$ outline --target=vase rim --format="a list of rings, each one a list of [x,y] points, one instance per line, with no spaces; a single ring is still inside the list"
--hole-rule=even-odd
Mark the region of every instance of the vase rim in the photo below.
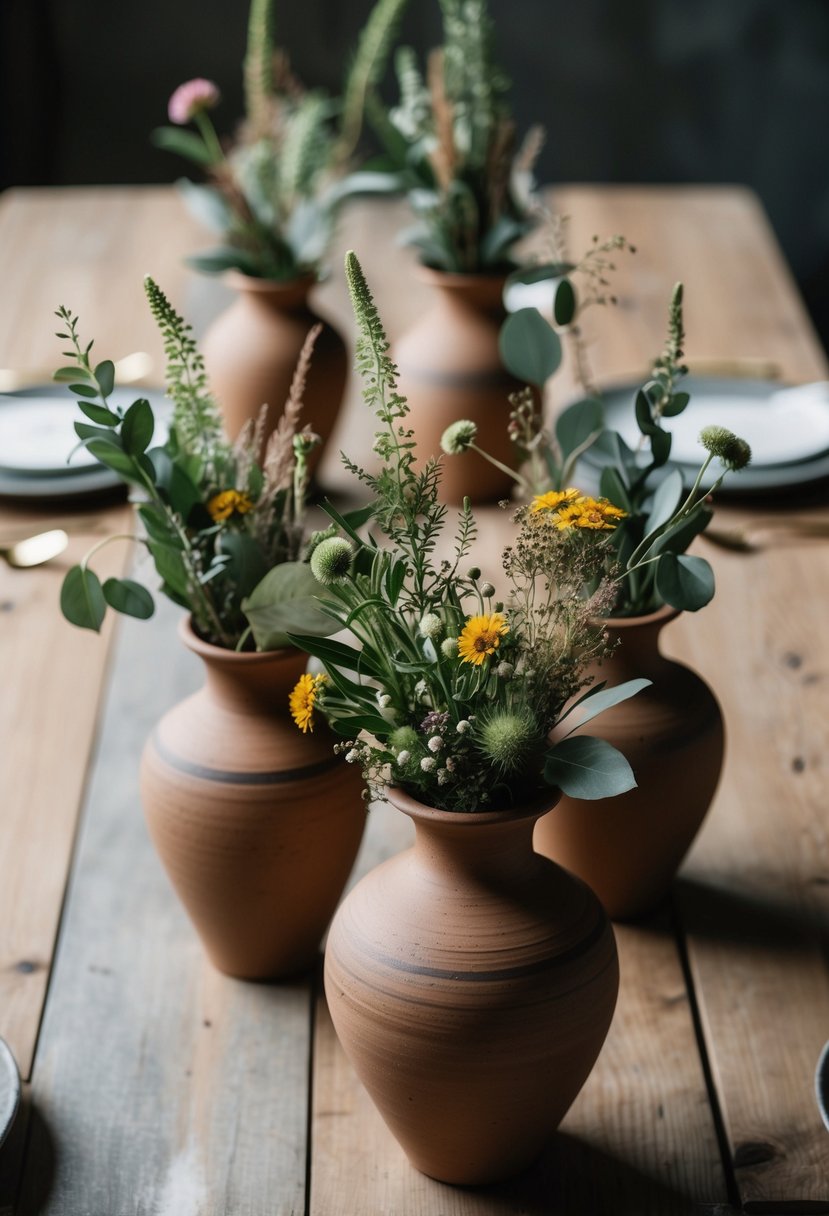
[[[238,291],[257,294],[282,296],[286,297],[300,293],[306,294],[318,283],[318,275],[313,272],[308,272],[285,279],[272,279],[257,277],[235,269],[226,271],[222,277],[228,286]]]
[[[499,810],[489,810],[470,812],[448,811],[423,803],[399,787],[386,787],[388,798],[392,805],[415,821],[459,827],[503,824],[536,818],[554,808],[561,796],[561,792],[557,787],[551,786],[516,807]]]
[[[253,666],[290,660],[294,661],[302,653],[298,648],[290,646],[264,651],[254,651],[238,652],[206,641],[197,634],[193,625],[192,616],[188,615],[180,619],[178,626],[179,638],[189,650],[205,660],[232,662],[239,665]]]
[[[618,631],[642,626],[657,625],[664,625],[677,618],[682,610],[666,604],[648,614],[628,617],[612,616],[598,618],[603,624]]]
[[[415,272],[418,278],[427,283],[437,286],[462,289],[477,286],[497,286],[502,287],[512,270],[506,268],[501,271],[461,272],[442,270],[419,261],[415,263]]]

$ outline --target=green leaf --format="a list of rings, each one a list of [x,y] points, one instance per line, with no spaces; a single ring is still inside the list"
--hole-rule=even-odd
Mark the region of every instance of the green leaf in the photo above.
[[[645,538],[649,536],[669,521],[675,513],[683,498],[683,478],[680,469],[673,469],[660,483],[654,493],[650,511],[645,527]]]
[[[590,445],[591,437],[598,437],[602,430],[604,418],[602,402],[595,398],[586,398],[568,407],[558,416],[555,426],[555,435],[564,460],[577,450],[584,450]]]
[[[112,392],[114,388],[115,378],[115,370],[114,363],[110,360],[104,360],[95,367],[94,374],[100,392],[103,397],[108,397]]]
[[[202,165],[210,165],[213,161],[213,155],[207,148],[200,136],[177,127],[165,127],[156,128],[150,135],[150,139],[154,146],[163,150],[171,152]]]
[[[654,422],[651,403],[646,393],[640,389],[636,394],[635,403],[635,416],[638,427],[643,434],[652,436],[660,432],[659,426]]]
[[[110,607],[119,612],[140,619],[148,619],[154,614],[154,602],[151,594],[141,585],[131,579],[120,579],[111,577],[103,583],[103,594]]]
[[[600,493],[614,505],[624,510],[630,515],[633,511],[632,504],[626,487],[623,482],[619,473],[615,467],[607,466],[602,471],[600,479]]]
[[[152,504],[142,504],[138,509],[138,513],[150,538],[178,549],[182,549],[182,543],[176,532],[172,522],[162,509]]]
[[[289,645],[291,641],[288,635],[294,633],[325,637],[338,629],[338,623],[320,609],[317,597],[321,589],[306,562],[285,562],[269,571],[242,603],[242,610],[250,623],[259,650],[270,650]]]
[[[502,360],[508,371],[520,380],[542,387],[559,367],[562,355],[561,342],[558,336],[535,308],[525,308],[509,315],[501,328],[499,336],[499,348]]]
[[[178,462],[172,462],[167,490],[171,506],[182,518],[186,522],[193,507],[201,501],[201,491]]]
[[[405,581],[407,569],[407,564],[403,559],[398,559],[386,572],[385,578],[386,590],[389,603],[393,608],[396,604]]]
[[[60,596],[60,606],[64,617],[74,625],[99,632],[106,612],[106,603],[100,581],[94,572],[75,564],[67,573],[62,584]]]
[[[220,248],[201,254],[191,255],[185,259],[187,265],[201,272],[211,274],[219,274],[230,269],[235,269],[257,278],[260,274],[260,266],[255,256],[242,249],[236,249],[229,246]]]
[[[180,551],[167,544],[150,540],[147,545],[152,556],[158,573],[164,582],[168,584],[174,592],[189,604],[189,585],[186,567]]]
[[[100,395],[97,386],[74,383],[69,386],[71,392],[83,398],[94,399]]]
[[[235,594],[244,597],[250,594],[265,576],[268,568],[259,543],[251,536],[245,532],[224,531],[221,535],[219,543],[219,552],[228,555],[230,559],[224,572],[234,585]]]
[[[142,398],[134,402],[128,409],[123,420],[120,433],[124,448],[130,455],[140,455],[145,452],[152,438],[154,429],[154,417],[152,409],[148,400]]]
[[[651,454],[653,463],[658,467],[666,463],[670,455],[672,440],[672,435],[668,432],[657,427],[655,431],[651,436]]]
[[[701,501],[685,518],[679,521],[657,538],[648,551],[651,556],[663,552],[684,553],[695,537],[704,531],[713,516],[713,511]]]
[[[322,639],[305,634],[291,632],[289,639],[297,647],[323,662],[327,667],[344,668],[381,680],[385,680],[385,671],[363,650],[359,650],[332,639]]]
[[[542,263],[521,268],[511,273],[505,283],[505,293],[514,285],[529,285],[548,281],[566,276],[576,269],[575,264],[568,262],[559,262],[555,263]]]
[[[232,210],[222,194],[215,188],[194,183],[185,178],[180,178],[176,184],[190,213],[196,220],[215,233],[224,234],[232,227],[234,220]]]
[[[356,530],[374,514],[375,504],[343,515],[335,508],[327,497],[320,504],[323,511],[359,546],[363,546],[364,542]]]
[[[636,783],[632,769],[622,753],[604,740],[589,736],[572,736],[555,744],[545,757],[544,776],[550,784],[558,786],[566,796],[578,799],[593,800],[612,797],[635,788]]]
[[[714,572],[706,560],[698,557],[668,552],[662,555],[656,564],[655,587],[658,595],[665,603],[680,610],[697,611],[711,601],[715,591]]]
[[[136,458],[125,453],[119,444],[114,443],[108,439],[98,438],[85,441],[86,449],[102,464],[116,472],[124,479],[138,485],[146,484],[140,474]]]
[[[77,421],[73,424],[76,435],[83,441],[91,439],[98,438],[116,447],[122,447],[119,432],[109,428],[96,426],[90,424]]]
[[[374,736],[387,737],[395,727],[378,715],[366,714],[354,714],[343,718],[337,717],[330,723],[337,733],[346,738],[354,738],[362,729]]]
[[[82,413],[94,423],[106,426],[114,427],[118,425],[121,420],[119,416],[104,406],[85,401],[78,401],[78,405]]]
[[[576,295],[571,281],[564,277],[557,285],[554,298],[553,312],[555,323],[560,326],[567,326],[573,321],[576,311]]]
[[[636,678],[610,688],[604,688],[597,686],[595,692],[591,689],[579,702],[584,711],[580,716],[578,724],[572,727],[570,732],[581,727],[606,710],[632,697],[645,688],[651,685],[652,681],[645,678]]]
[[[672,394],[667,404],[663,407],[662,412],[663,416],[668,417],[673,417],[682,413],[687,406],[690,400],[690,394],[683,392]]]
[[[57,382],[62,383],[74,383],[80,380],[86,379],[88,375],[82,367],[78,366],[61,368],[54,372],[52,379]]]

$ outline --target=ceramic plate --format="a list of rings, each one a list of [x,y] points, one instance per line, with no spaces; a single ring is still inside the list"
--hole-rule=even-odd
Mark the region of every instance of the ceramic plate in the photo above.
[[[728,475],[719,492],[723,495],[761,494],[801,486],[829,477],[829,387],[821,383],[784,389],[770,381],[687,377],[680,387],[691,394],[691,401],[682,415],[664,422],[674,436],[670,462],[680,467],[690,483],[705,454],[697,438],[702,427],[714,423],[727,427],[748,440],[752,447],[753,461],[745,470]],[[633,406],[637,384],[613,387],[603,392],[607,428],[618,431],[630,446],[637,449],[641,436],[635,421]],[[601,463],[597,453],[587,451],[582,466],[595,472]],[[706,484],[711,485],[721,471],[717,461],[712,463]]]
[[[48,385],[0,396],[0,475],[35,477],[76,477],[102,468],[84,448],[79,448],[73,424],[84,419],[65,386]],[[140,396],[145,396],[152,403],[158,424],[154,443],[163,442],[170,406],[160,390],[122,388],[115,390],[110,399],[117,406],[126,407]],[[163,433],[158,435],[164,421]]]
[[[20,1082],[17,1067],[13,1056],[5,1041],[0,1038],[0,1144],[1,1146],[14,1121],[18,1109],[20,1098]]]

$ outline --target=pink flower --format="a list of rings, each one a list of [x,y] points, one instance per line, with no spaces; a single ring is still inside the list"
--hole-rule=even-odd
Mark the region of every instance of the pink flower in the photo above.
[[[202,78],[196,78],[180,85],[171,95],[168,105],[168,117],[171,122],[178,125],[186,125],[200,111],[212,109],[218,104],[220,97],[219,89],[213,82]]]

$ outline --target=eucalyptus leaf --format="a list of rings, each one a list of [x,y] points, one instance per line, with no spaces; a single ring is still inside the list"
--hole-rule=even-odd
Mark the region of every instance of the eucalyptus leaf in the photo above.
[[[690,513],[657,537],[647,552],[652,555],[664,552],[672,552],[678,554],[685,552],[695,537],[705,530],[713,515],[713,511],[701,501]]]
[[[219,543],[219,552],[230,557],[224,572],[232,581],[236,594],[243,597],[250,595],[267,573],[267,565],[259,543],[250,535],[244,532],[224,531],[221,535]]]
[[[651,436],[651,454],[654,464],[658,466],[664,465],[669,459],[672,443],[672,435],[668,432],[657,427],[655,431]]]
[[[569,406],[559,414],[555,426],[555,434],[562,456],[566,460],[573,452],[583,451],[601,434],[604,420],[604,413],[601,401],[595,398],[586,398]]]
[[[52,376],[53,381],[61,383],[72,383],[89,378],[85,370],[78,366],[59,368]]]
[[[73,424],[76,435],[84,442],[90,439],[99,438],[117,447],[121,447],[122,445],[120,436],[117,431],[106,427],[101,427],[77,421]]]
[[[167,544],[151,540],[147,543],[158,573],[164,582],[168,584],[176,594],[189,604],[189,586],[187,572],[181,551]]]
[[[545,757],[544,774],[546,781],[558,787],[569,797],[586,800],[604,799],[624,793],[636,787],[635,777],[629,764],[620,751],[604,740],[589,736],[571,736],[555,744]]]
[[[270,650],[290,644],[289,633],[301,633],[324,637],[335,631],[339,625],[321,610],[317,598],[321,588],[306,562],[286,562],[271,569],[253,589],[248,597],[242,601],[242,609],[250,624],[259,650]]]
[[[86,401],[79,401],[78,405],[82,413],[94,423],[105,426],[114,427],[118,425],[121,420],[118,415],[114,413],[105,406]]]
[[[142,521],[149,537],[162,543],[180,549],[182,548],[182,542],[176,532],[172,522],[163,510],[153,504],[142,504],[138,509],[138,514]]]
[[[631,514],[633,510],[627,488],[624,484],[618,471],[615,467],[608,465],[602,471],[600,479],[600,493],[614,505]]]
[[[131,405],[126,412],[121,427],[120,434],[125,451],[131,455],[140,455],[145,452],[152,438],[154,429],[154,418],[152,409],[148,400],[140,398]]]
[[[651,685],[652,681],[645,678],[636,678],[610,688],[597,687],[595,692],[591,689],[580,699],[579,707],[582,711],[577,724],[572,727],[570,732],[581,727],[606,710],[629,699],[645,688]]]
[[[662,409],[663,416],[668,417],[673,417],[682,413],[689,403],[690,399],[690,395],[685,392],[679,392],[672,395]]]
[[[655,587],[658,595],[665,603],[680,610],[697,611],[711,601],[715,591],[714,571],[705,559],[684,554],[678,555],[667,551],[661,556],[656,564]]]
[[[652,405],[645,391],[639,390],[636,395],[635,402],[635,416],[638,427],[643,434],[651,436],[659,433],[660,429],[653,419]]]
[[[259,277],[259,265],[255,257],[246,251],[227,246],[203,253],[191,255],[185,259],[187,265],[201,272],[211,274],[219,274],[232,269],[238,270],[254,277]]]
[[[83,398],[95,400],[99,395],[99,390],[97,386],[75,383],[69,385],[71,392]]]
[[[677,510],[683,498],[684,487],[682,472],[678,469],[672,469],[660,483],[656,489],[649,514],[645,526],[645,538],[649,536],[669,521]]]
[[[501,328],[499,336],[499,347],[502,360],[508,371],[520,380],[542,387],[560,365],[562,354],[561,342],[557,334],[535,308],[525,308],[509,315]]]
[[[111,577],[103,583],[103,594],[110,607],[119,612],[140,619],[148,619],[154,614],[154,602],[151,594],[143,586],[132,580]]]
[[[554,297],[553,314],[556,325],[564,327],[571,324],[576,314],[576,295],[571,281],[567,278],[562,278],[556,287]]]
[[[85,445],[88,451],[102,464],[111,469],[125,480],[138,485],[146,485],[140,471],[137,459],[124,452],[120,445],[115,443],[108,439],[99,438],[86,441]]]
[[[210,165],[213,161],[213,154],[208,150],[200,136],[192,132],[176,127],[165,126],[154,130],[150,137],[151,141],[157,148],[174,153],[202,165]]]
[[[76,564],[67,573],[63,581],[60,594],[60,607],[65,618],[74,625],[99,632],[106,612],[106,602],[100,581],[94,571]]]
[[[190,214],[205,227],[218,234],[223,234],[230,229],[234,221],[233,213],[223,195],[215,188],[194,183],[184,177],[177,181],[176,185],[184,200]]]
[[[115,383],[115,368],[114,363],[110,360],[104,360],[95,367],[94,374],[100,392],[103,397],[108,397],[113,391]]]

